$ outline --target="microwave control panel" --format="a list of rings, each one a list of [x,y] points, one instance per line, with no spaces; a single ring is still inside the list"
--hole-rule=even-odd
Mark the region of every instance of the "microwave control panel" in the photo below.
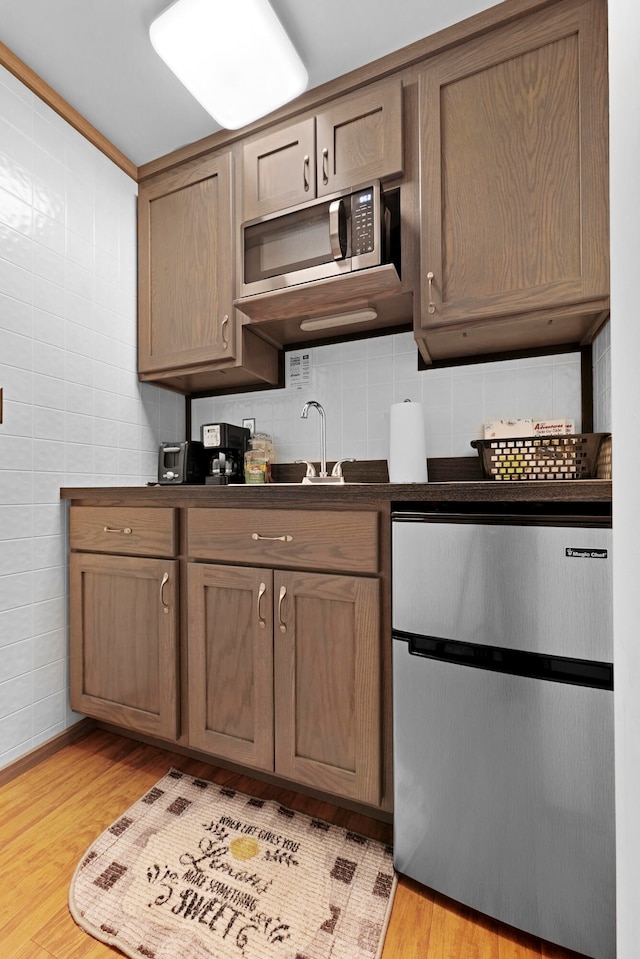
[[[359,255],[373,251],[374,247],[374,201],[372,189],[353,195],[352,200],[351,255]]]

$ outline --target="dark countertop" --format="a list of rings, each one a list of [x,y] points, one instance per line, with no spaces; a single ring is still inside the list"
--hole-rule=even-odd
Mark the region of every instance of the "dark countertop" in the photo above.
[[[61,488],[61,499],[103,505],[175,506],[250,507],[293,507],[300,508],[325,506],[423,503],[560,503],[611,502],[612,484],[610,480],[582,480],[577,481],[522,481],[514,482],[484,481],[432,482],[425,484],[353,483],[337,486],[313,486],[298,484],[269,484],[262,486],[210,486],[206,485]]]
[[[87,504],[157,506],[208,506],[294,508],[386,506],[390,504],[435,504],[476,503],[481,504],[538,503],[590,503],[611,504],[612,484],[610,479],[551,481],[499,481],[483,479],[479,457],[428,458],[428,483],[388,483],[387,462],[382,460],[348,462],[344,464],[345,485],[304,485],[300,482],[304,468],[298,464],[273,464],[274,483],[263,485],[167,485],[61,488],[61,498]]]

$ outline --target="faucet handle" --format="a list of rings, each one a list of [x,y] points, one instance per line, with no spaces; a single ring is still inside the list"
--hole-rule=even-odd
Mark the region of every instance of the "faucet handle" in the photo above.
[[[316,477],[316,470],[314,464],[306,460],[302,459],[293,461],[297,464],[306,464],[307,469],[306,470],[306,477]]]
[[[349,462],[356,462],[355,458],[343,458],[335,463],[333,467],[331,475],[335,477],[340,477],[343,475],[342,470],[342,463]]]

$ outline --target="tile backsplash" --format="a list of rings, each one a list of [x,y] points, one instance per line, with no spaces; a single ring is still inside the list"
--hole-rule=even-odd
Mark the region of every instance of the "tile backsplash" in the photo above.
[[[543,418],[564,416],[574,419],[578,432],[581,428],[581,381],[580,354],[571,353],[422,371],[417,369],[417,350],[411,333],[402,333],[287,353],[287,371],[294,370],[284,389],[194,400],[192,404],[192,438],[199,438],[202,423],[221,421],[241,425],[243,419],[255,417],[257,431],[272,434],[278,462],[291,462],[297,459],[318,460],[319,453],[317,416],[301,419],[300,412],[306,400],[315,398],[324,406],[327,416],[327,457],[332,460],[351,456],[361,460],[389,458],[389,416],[391,404],[407,399],[423,404],[427,457],[475,455],[469,441],[482,436],[482,425],[487,419],[524,417]],[[598,429],[610,429],[608,324],[594,346],[594,377],[597,385],[596,418]]]
[[[136,485],[156,476],[158,442],[184,434],[184,399],[174,394],[138,383],[136,371],[136,184],[9,73],[0,67],[0,385],[3,389],[3,421],[0,425],[0,767],[77,721],[68,704],[68,628],[66,507],[59,499],[60,486]]]

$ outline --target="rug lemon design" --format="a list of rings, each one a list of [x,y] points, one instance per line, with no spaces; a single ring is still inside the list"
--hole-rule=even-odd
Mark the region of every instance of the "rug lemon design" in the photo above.
[[[172,770],[94,842],[74,872],[69,893],[69,907],[76,922],[92,936],[137,959],[344,959],[372,959],[380,956],[396,884],[391,847],[267,801]]]

